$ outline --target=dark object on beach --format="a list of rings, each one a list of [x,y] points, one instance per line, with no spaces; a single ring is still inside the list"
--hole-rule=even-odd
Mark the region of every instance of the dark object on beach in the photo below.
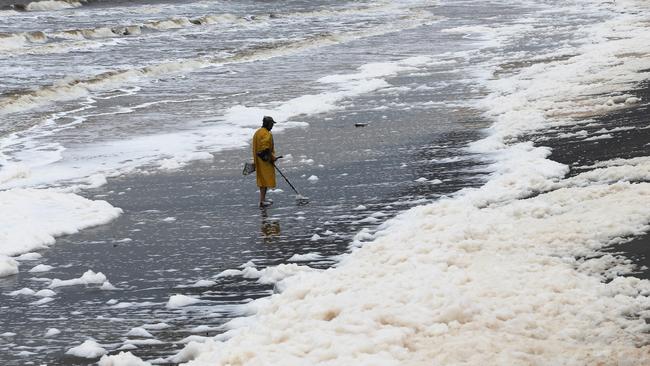
[[[293,190],[296,194],[296,203],[299,205],[303,205],[309,203],[309,198],[300,194],[290,181],[288,179],[274,163],[273,164],[275,168],[289,185]]]
[[[354,126],[357,127],[365,127],[369,124],[367,123],[355,123]]]

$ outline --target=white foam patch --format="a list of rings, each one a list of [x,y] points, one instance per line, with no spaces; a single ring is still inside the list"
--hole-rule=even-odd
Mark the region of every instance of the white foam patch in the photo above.
[[[316,270],[306,266],[302,266],[294,264],[281,264],[277,266],[268,267],[261,270],[255,272],[251,274],[248,278],[258,278],[257,282],[264,284],[276,284],[281,281],[285,279],[293,276],[301,272],[311,272]]]
[[[38,291],[33,295],[40,297],[52,297],[56,295],[56,292],[53,291],[49,289],[43,289]]]
[[[160,305],[160,303],[158,303],[147,301],[143,301],[145,302],[120,302],[112,306],[111,307],[115,309],[119,309],[137,307],[151,307]]]
[[[128,345],[143,346],[145,346],[160,345],[165,343],[161,341],[156,339],[130,339],[123,342]]]
[[[117,290],[119,289],[109,282],[111,281],[105,280],[100,287],[101,290],[112,291]]]
[[[13,291],[9,293],[9,296],[17,296],[19,295],[30,296],[35,294],[35,291],[29,288],[21,288],[23,289]]]
[[[372,224],[380,222],[381,220],[375,217],[371,216],[365,218],[360,220],[354,221],[354,223],[359,224],[359,223],[363,224],[364,223],[368,223]]]
[[[628,96],[609,97],[623,89],[632,89],[638,83],[648,77],[641,71],[648,67],[642,58],[621,56],[650,52],[650,41],[644,16],[628,14],[614,16],[602,22],[586,27],[582,30],[589,37],[580,44],[567,52],[576,55],[566,60],[539,63],[522,69],[519,73],[489,81],[487,86],[494,92],[480,103],[497,122],[491,129],[493,140],[503,140],[518,134],[544,128],[552,122],[574,123],[566,117],[599,115],[617,109],[629,107]],[[619,6],[626,7],[621,2]],[[642,50],[639,44],[644,45]]]
[[[0,254],[0,277],[4,277],[16,274],[19,272],[19,263],[12,258],[5,255]]]
[[[100,272],[95,272],[91,270],[87,270],[81,277],[73,279],[65,280],[57,279],[53,279],[48,288],[54,288],[72,286],[81,285],[100,284],[104,284],[107,280],[106,276]]]
[[[196,161],[212,161],[214,157],[211,153],[207,152],[193,152],[195,153],[181,154],[173,158],[163,159],[160,163],[160,168],[167,170],[173,170],[181,168],[191,162]]]
[[[502,141],[495,141],[492,136],[471,144],[470,149],[475,152],[489,154],[497,161],[490,165],[489,169],[493,171],[483,189],[472,197],[477,200],[477,204],[487,204],[493,202],[525,197],[539,191],[547,190],[555,182],[561,179],[569,170],[568,166],[546,159],[552,151],[545,147],[535,147],[532,142],[524,142],[506,146]]]
[[[566,360],[569,354],[574,364],[587,364],[601,360],[648,360],[648,353],[637,347],[635,334],[642,334],[647,328],[642,317],[621,317],[621,311],[630,314],[643,312],[650,283],[622,276],[606,284],[590,272],[579,268],[573,256],[588,255],[615,238],[635,233],[650,220],[650,208],[637,202],[650,197],[650,184],[617,183],[613,185],[555,190],[530,199],[488,208],[476,207],[469,197],[443,201],[408,211],[394,219],[379,238],[350,255],[340,267],[323,273],[302,274],[290,279],[283,293],[258,309],[256,324],[223,344],[209,341],[199,348],[204,352],[192,365],[201,365],[208,361],[226,364],[244,356],[248,362],[290,363],[299,360],[287,352],[277,352],[278,346],[302,349],[300,361],[315,364],[328,360],[332,364],[347,364],[352,358],[358,362],[370,362],[378,357],[388,364],[401,364],[415,360],[446,363],[498,362],[517,359],[535,363],[552,364]],[[480,348],[499,352],[464,352],[454,345],[469,342]],[[625,213],[631,205],[640,213],[631,220]],[[621,207],[618,212],[612,212],[612,207]]]
[[[46,304],[55,300],[54,298],[48,297],[44,297],[41,299],[30,303],[30,305],[33,305],[38,306]]]
[[[14,163],[15,164],[9,164],[3,165],[0,171],[0,184],[9,181],[17,179],[23,179],[29,176],[29,168],[22,164],[18,164]]]
[[[322,259],[321,255],[317,253],[308,253],[304,254],[295,254],[287,260],[293,262],[308,261],[312,261]]]
[[[601,134],[603,135],[599,135],[590,137],[583,139],[583,141],[593,141],[609,139],[613,138],[614,137],[610,134]]]
[[[117,349],[117,350],[122,351],[128,351],[138,349],[138,346],[131,344],[124,344]]]
[[[44,337],[51,337],[60,334],[61,332],[59,329],[55,328],[49,328],[44,335]]]
[[[16,258],[17,260],[22,261],[27,261],[38,260],[42,258],[42,255],[39,253],[31,252],[33,253],[28,253],[22,254]]]
[[[0,228],[0,255],[16,255],[38,249],[42,249],[54,243],[57,236],[75,233],[84,228],[104,224],[119,216],[123,210],[114,207],[104,201],[92,201],[71,193],[63,193],[45,189],[13,189],[5,191],[0,191],[0,214],[3,219],[3,224]],[[4,264],[3,268],[10,268],[11,261],[0,260]],[[7,275],[8,271],[3,271]]]
[[[128,337],[138,337],[149,338],[153,338],[153,335],[150,333],[145,329],[141,327],[135,327],[130,330],[126,335]]]
[[[216,275],[215,278],[226,277],[240,276],[243,272],[241,270],[233,269],[228,269],[226,270],[225,270]]]
[[[121,352],[116,355],[104,356],[98,361],[98,366],[151,366],[151,364],[143,361],[129,352]]]
[[[595,183],[600,184],[606,183],[625,182],[643,181],[647,179],[650,174],[650,157],[641,157],[630,159],[618,159],[597,163],[590,167],[595,169],[582,173],[562,181],[554,186],[558,187],[587,186]]]
[[[96,342],[92,340],[86,340],[81,345],[72,348],[67,351],[66,350],[66,354],[82,358],[86,358],[90,359],[97,358],[106,354],[108,352],[101,345]]]
[[[184,307],[186,306],[195,304],[201,301],[201,300],[195,297],[188,296],[180,294],[176,294],[178,295],[172,295],[169,299],[167,303],[167,308],[177,308]]]
[[[162,322],[160,323],[150,324],[146,324],[141,327],[148,330],[160,330],[167,329],[171,327],[169,324]]]
[[[53,269],[54,267],[49,265],[41,264],[38,265],[29,270],[30,273],[38,273],[47,272]]]
[[[198,280],[198,281],[192,284],[191,287],[210,287],[215,285],[216,283],[215,281],[209,280]]]

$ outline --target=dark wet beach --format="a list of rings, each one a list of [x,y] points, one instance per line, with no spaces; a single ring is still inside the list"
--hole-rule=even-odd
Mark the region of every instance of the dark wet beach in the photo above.
[[[136,343],[143,338],[124,336],[131,328],[161,322],[169,324],[171,328],[149,331],[163,343],[151,345],[141,344],[131,352],[145,359],[170,356],[182,348],[181,340],[188,336],[213,336],[224,331],[220,326],[233,317],[241,315],[236,306],[274,292],[273,285],[264,285],[238,277],[213,278],[221,271],[236,268],[252,259],[259,269],[287,262],[295,254],[318,253],[323,259],[295,263],[325,270],[336,263],[336,256],[347,252],[355,234],[366,228],[373,230],[382,222],[401,211],[482,182],[482,162],[462,150],[466,144],[481,137],[486,123],[477,111],[468,108],[440,109],[438,115],[426,110],[411,109],[392,114],[364,109],[362,101],[357,101],[352,109],[304,119],[310,127],[274,132],[278,153],[293,156],[279,165],[297,188],[311,200],[308,205],[297,205],[290,187],[278,176],[280,192],[270,193],[274,203],[269,209],[258,209],[254,177],[241,175],[241,165],[249,156],[248,148],[215,153],[214,161],[196,163],[177,171],[123,177],[110,180],[106,186],[84,193],[90,198],[107,200],[125,211],[122,216],[109,224],[85,230],[77,234],[58,238],[56,245],[45,251],[40,261],[23,262],[24,268],[43,262],[56,267],[50,272],[35,276],[22,269],[19,275],[0,280],[0,289],[38,288],[38,277],[67,279],[77,277],[89,269],[104,273],[119,290],[103,291],[94,286],[64,288],[48,306],[29,306],[33,298],[16,297],[3,304],[2,323],[22,330],[12,340],[14,352],[26,346],[45,344],[48,348],[40,359],[50,365],[88,364],[93,362],[64,355],[67,348],[90,337],[114,350],[130,339]],[[639,105],[598,118],[593,126],[575,125],[537,136],[551,139],[539,143],[553,148],[552,159],[571,166],[570,176],[582,172],[577,167],[615,158],[643,157],[648,145],[647,105]],[[613,252],[624,255],[645,268],[633,275],[648,279],[648,235],[609,248]],[[595,130],[634,125],[634,130],[614,132],[611,140],[587,141],[553,139],[554,134],[582,129]],[[187,308],[167,309],[164,304],[175,294],[201,297],[204,302]],[[52,326],[63,331],[58,337],[43,340],[43,332]],[[7,360],[6,365],[31,364],[23,358],[15,355]],[[199,280],[213,280],[213,286],[188,287]],[[442,185],[414,181],[422,178],[443,180]],[[378,212],[378,222],[358,222]],[[648,87],[634,92],[646,101]],[[311,174],[319,178],[314,184],[306,180]],[[134,303],[126,309],[119,307],[124,303]],[[195,330],[199,325],[208,326],[205,330]],[[355,123],[368,124],[364,127],[355,127]],[[322,238],[312,240],[314,233]]]
[[[553,148],[550,159],[570,166],[569,177],[588,171],[584,167],[598,162],[620,158],[627,159],[646,156],[650,150],[650,120],[648,112],[650,97],[650,82],[644,82],[638,89],[627,92],[637,97],[642,101],[639,105],[626,108],[606,114],[572,126],[561,127],[550,133],[540,134],[535,137],[550,137],[550,139],[538,143]],[[620,255],[631,260],[637,266],[637,270],[629,275],[644,279],[650,279],[650,234],[627,238],[628,242],[615,244],[606,248],[604,253]],[[609,130],[600,132],[601,135],[610,134],[612,138],[590,141],[582,141],[574,137],[568,138],[557,138],[556,134],[567,133],[573,133],[585,129],[590,137],[596,135],[603,129]]]
[[[295,254],[317,253],[324,259],[297,263],[325,269],[336,263],[336,256],[347,252],[353,236],[364,228],[372,229],[402,210],[481,183],[480,163],[462,150],[466,144],[479,138],[486,123],[472,109],[439,110],[437,114],[415,108],[396,113],[363,110],[363,100],[357,100],[351,110],[305,119],[311,127],[275,132],[276,150],[293,158],[280,162],[281,168],[302,194],[311,198],[308,205],[297,205],[290,187],[278,176],[280,192],[269,194],[275,203],[264,211],[256,207],[258,195],[254,177],[241,175],[241,166],[250,153],[247,149],[216,153],[213,163],[197,163],[174,172],[116,178],[101,188],[85,194],[90,198],[107,200],[125,211],[121,217],[109,224],[57,239],[57,244],[44,252],[42,261],[56,268],[37,277],[22,269],[19,275],[0,281],[3,290],[40,286],[35,277],[76,278],[89,269],[104,273],[118,290],[105,292],[95,286],[62,288],[54,301],[42,307],[27,305],[34,299],[22,297],[10,298],[3,307],[2,320],[7,329],[20,329],[12,341],[17,346],[43,343],[43,330],[53,327],[63,331],[59,336],[44,340],[49,348],[40,359],[50,365],[88,363],[62,354],[70,347],[89,337],[118,349],[130,328],[161,322],[169,324],[171,328],[150,332],[164,344],[138,346],[133,353],[145,359],[171,356],[183,345],[175,343],[190,335],[214,335],[223,331],[217,327],[238,314],[232,306],[273,293],[273,287],[237,277],[213,279],[220,271],[237,268],[251,259],[259,268],[285,263]],[[164,305],[173,294],[198,296],[205,301],[196,306],[169,310]],[[200,280],[214,280],[214,286],[186,287]],[[204,324],[216,329],[192,334],[190,329]],[[24,365],[24,359],[12,355],[6,365]],[[440,184],[414,181],[422,178],[443,180]],[[306,179],[313,174],[319,178],[314,184]],[[119,303],[136,303],[125,310]],[[355,127],[355,123],[367,123],[366,127]],[[407,77],[396,82],[409,82]],[[315,233],[322,238],[312,240]]]

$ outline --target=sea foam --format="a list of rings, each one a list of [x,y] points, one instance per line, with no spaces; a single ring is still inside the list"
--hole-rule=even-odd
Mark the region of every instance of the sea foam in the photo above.
[[[252,319],[225,343],[215,339],[189,343],[178,358],[194,366],[235,363],[306,364],[466,364],[541,364],[650,363],[649,347],[636,345],[648,329],[641,315],[647,307],[650,282],[622,275],[633,269],[623,258],[596,255],[605,246],[648,230],[650,189],[646,157],[600,163],[595,169],[564,180],[568,167],[548,159],[551,150],[528,142],[513,143],[516,137],[560,123],[570,125],[574,118],[625,108],[626,103],[608,103],[611,97],[593,96],[586,104],[583,98],[588,89],[614,93],[643,79],[641,62],[615,62],[616,56],[646,43],[647,31],[639,12],[620,12],[626,14],[593,26],[587,34],[599,35],[577,47],[578,57],[523,68],[519,73],[487,83],[491,93],[480,105],[495,122],[487,138],[470,146],[472,150],[490,157],[492,174],[487,184],[477,189],[465,189],[452,197],[409,210],[383,224],[380,233],[344,259],[339,267],[320,272],[302,272],[283,280],[283,292],[259,303]],[[487,38],[492,46],[508,40],[509,32],[522,31],[520,24]],[[616,37],[617,29],[624,29],[626,37]],[[489,29],[470,29],[474,32],[493,32]]]
[[[123,210],[114,207],[104,201],[93,201],[71,193],[63,193],[48,189],[13,189],[0,192],[0,215],[2,222],[0,229],[0,255],[17,255],[46,247],[54,243],[56,236],[75,233],[81,229],[106,223],[119,216]],[[1,266],[4,270],[0,271],[4,276],[17,272],[17,266],[13,260],[0,257]]]

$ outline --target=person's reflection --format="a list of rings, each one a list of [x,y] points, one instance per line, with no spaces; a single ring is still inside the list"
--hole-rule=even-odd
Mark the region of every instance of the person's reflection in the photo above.
[[[262,220],[261,227],[262,237],[265,244],[273,242],[275,238],[279,236],[281,232],[279,220],[275,219],[268,219],[268,214],[266,208],[260,208]]]

